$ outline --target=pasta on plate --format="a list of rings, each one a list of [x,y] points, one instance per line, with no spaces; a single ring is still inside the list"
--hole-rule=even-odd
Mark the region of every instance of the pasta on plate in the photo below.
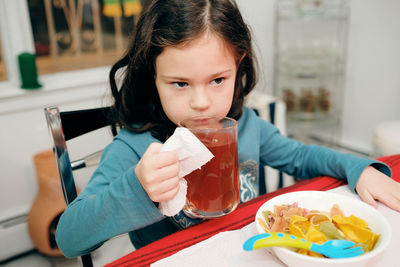
[[[263,228],[265,232],[281,232],[288,233],[315,243],[320,244],[332,239],[343,239],[353,241],[359,246],[363,247],[364,253],[373,249],[380,235],[375,233],[369,227],[366,221],[353,215],[346,216],[337,204],[334,204],[329,211],[309,210],[298,206],[297,202],[292,204],[274,205],[274,211],[266,210],[262,212],[263,217],[257,219],[259,225]],[[297,252],[303,254],[318,257],[325,257],[321,254],[303,249],[299,249]]]

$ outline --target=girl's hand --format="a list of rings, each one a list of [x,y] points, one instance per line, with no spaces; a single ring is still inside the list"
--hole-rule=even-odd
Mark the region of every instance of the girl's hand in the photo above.
[[[377,202],[374,200],[377,200],[383,203],[389,207],[400,212],[400,183],[397,182],[371,166],[367,166],[361,174],[356,186],[356,189],[361,199],[365,202],[377,208]]]
[[[163,144],[157,143],[152,143],[148,148],[138,163],[135,169],[135,173],[144,189],[152,201],[159,202],[170,200],[179,192],[179,178],[178,176],[180,167],[179,166],[177,153],[173,151],[163,152],[159,152]]]

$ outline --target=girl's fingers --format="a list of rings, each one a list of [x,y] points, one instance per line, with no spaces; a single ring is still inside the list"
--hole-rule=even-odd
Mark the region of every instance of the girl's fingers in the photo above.
[[[177,187],[179,190],[179,177],[177,176],[174,177],[169,179],[162,182],[158,185],[158,190],[159,194],[163,194],[167,192],[176,190]]]
[[[361,174],[356,186],[356,189],[361,199],[365,202],[377,208],[377,200],[390,208],[394,210],[400,211],[400,183],[390,178],[383,173],[377,170],[371,166],[367,166]]]
[[[148,148],[144,154],[142,158],[144,158],[148,159],[148,164],[153,166],[155,168],[161,168],[175,163],[178,162],[178,155],[176,151],[168,151],[160,152],[162,145],[163,144],[157,143],[152,143]]]
[[[364,187],[357,191],[361,199],[368,204],[372,205],[373,207],[377,208],[377,200],[390,208],[394,210],[400,211],[400,184],[397,182],[385,176],[384,179],[379,179],[378,181],[380,185],[379,187],[374,186]]]
[[[146,190],[151,200],[159,203],[160,199],[163,199],[167,198],[172,194],[171,200],[179,190],[179,180],[178,175],[174,177],[170,178],[148,187],[147,190]]]
[[[162,144],[158,143],[152,143],[148,148],[138,163],[135,169],[135,173],[144,189],[152,201],[158,202],[171,199],[175,196],[179,188],[179,180],[178,175],[180,169],[177,152],[173,151],[160,152]]]
[[[155,143],[151,143],[144,154],[146,155],[147,154],[155,154],[160,152],[162,145],[161,143],[153,142]]]
[[[396,191],[391,193],[390,192],[386,192],[385,194],[378,195],[380,196],[377,198],[380,202],[384,204],[390,208],[394,210],[396,210],[400,212],[400,191]]]
[[[147,173],[147,182],[148,186],[156,187],[158,188],[160,183],[170,180],[170,179],[178,176],[180,168],[179,163],[177,163],[157,169],[151,171]]]
[[[162,168],[169,165],[176,164],[178,161],[178,155],[176,151],[167,151],[163,152],[160,152],[156,154],[152,155],[150,163],[156,168]]]
[[[171,189],[164,192],[156,196],[152,200],[156,202],[160,202],[167,201],[172,199],[176,196],[179,191],[180,187],[178,186],[174,187],[171,188]]]
[[[377,208],[377,203],[372,195],[367,191],[361,190],[363,191],[358,192],[359,195],[362,200],[368,204],[374,207],[375,208]]]
[[[150,184],[154,182],[158,182],[163,180],[177,175],[176,171],[177,167],[179,172],[178,154],[174,151],[164,152],[159,152],[161,144],[157,143],[152,143],[148,148],[142,157],[139,161],[135,169],[135,172],[141,183]]]
[[[170,179],[173,177],[177,177],[179,174],[180,167],[178,162],[161,168],[156,171],[158,177],[161,177],[159,182]]]

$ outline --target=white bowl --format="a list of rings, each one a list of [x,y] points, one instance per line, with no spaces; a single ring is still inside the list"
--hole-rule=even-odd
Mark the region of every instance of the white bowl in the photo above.
[[[338,204],[340,208],[346,216],[354,215],[365,220],[368,224],[370,229],[375,233],[380,234],[380,237],[373,250],[360,256],[350,258],[338,259],[320,258],[303,255],[282,247],[273,247],[272,249],[279,259],[286,264],[290,266],[305,266],[309,267],[330,266],[340,267],[349,266],[353,267],[358,266],[365,266],[371,260],[381,254],[388,245],[391,238],[391,227],[387,221],[377,210],[358,199],[334,193],[317,191],[300,191],[280,195],[269,200],[262,205],[257,212],[255,222],[258,233],[266,233],[258,223],[258,218],[263,218],[262,211],[269,210],[273,211],[275,205],[290,204],[297,202],[299,207],[317,210],[329,211],[334,204]]]

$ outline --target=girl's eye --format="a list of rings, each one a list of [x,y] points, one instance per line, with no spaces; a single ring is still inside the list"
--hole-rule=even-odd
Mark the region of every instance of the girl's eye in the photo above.
[[[176,87],[180,89],[185,87],[189,85],[185,82],[173,82],[172,84],[176,86]]]
[[[221,77],[219,78],[217,78],[212,81],[212,83],[217,85],[221,84],[224,80],[226,78]]]

